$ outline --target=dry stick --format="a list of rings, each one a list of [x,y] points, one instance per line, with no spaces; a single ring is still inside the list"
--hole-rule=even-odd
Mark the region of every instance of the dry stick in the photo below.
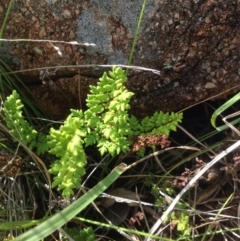
[[[192,139],[197,143],[205,148],[207,148],[207,146],[206,146],[198,140],[192,135],[184,128],[180,125],[178,123],[177,127],[179,128],[184,132]],[[213,151],[211,150],[209,150],[215,157],[216,155],[217,154]]]
[[[48,171],[43,161],[34,153],[23,143],[22,144],[20,140],[19,143],[21,143],[22,146],[36,162],[41,165],[45,172],[45,177],[47,182],[49,186],[49,190],[52,195],[51,187],[51,183],[50,174],[49,176]],[[0,128],[4,130],[7,133],[11,134],[7,128],[1,123],[0,124]],[[13,138],[12,134],[11,137]]]
[[[237,116],[240,114],[240,111],[236,112],[232,114],[228,115],[222,119],[225,123],[227,125],[236,133],[237,133],[239,137],[240,135],[240,133],[231,123],[227,122],[227,119]]]
[[[239,201],[237,213],[238,218],[237,222],[238,220],[238,226],[240,226],[240,203]]]
[[[194,190],[194,196],[193,205],[193,209],[196,210],[196,203],[197,189],[198,185],[195,185]],[[195,227],[196,221],[196,213],[195,213],[192,218],[193,226],[194,227]],[[193,227],[192,232],[192,240],[194,240],[195,230]]]
[[[73,45],[77,45],[90,46],[96,46],[96,44],[92,43],[80,43],[76,41],[71,41],[69,42],[56,40],[40,39],[4,39],[0,38],[0,41],[9,42],[40,42],[61,43]]]
[[[214,197],[215,199],[215,197],[221,188],[222,187],[227,183],[227,180],[226,180],[221,177],[219,177],[205,190],[201,193],[201,195],[197,198],[196,203],[197,205],[205,203],[211,202]],[[212,194],[214,194],[214,195],[211,199]]]
[[[192,108],[192,107],[205,102],[209,100],[213,99],[227,93],[228,92],[237,88],[240,87],[240,84],[239,84],[235,86],[223,91],[223,92],[220,93],[205,99],[199,102],[189,106],[179,111],[180,112],[182,112],[188,109]]]
[[[146,217],[143,207],[141,203],[141,201],[138,195],[137,186],[136,188],[136,197],[139,203],[139,208],[140,206],[141,211],[143,214],[145,218],[144,219],[145,223],[147,227],[148,232],[150,230],[147,219],[146,218]]]
[[[156,161],[162,170],[163,171],[166,173],[167,173],[167,171],[163,166],[157,155],[154,156],[154,157]]]
[[[158,155],[167,151],[175,149],[185,149],[189,150],[200,151],[200,149],[195,147],[184,146],[180,146],[178,147],[171,147],[163,149],[164,150],[157,151],[143,158],[142,158],[139,160],[126,167],[125,166],[125,171],[133,167],[146,160],[150,158]]]
[[[200,171],[197,175],[193,177],[180,193],[177,196],[172,202],[168,208],[164,213],[160,219],[156,222],[150,231],[150,234],[154,234],[159,228],[164,220],[170,213],[181,198],[184,194],[200,177],[211,167],[215,164],[221,159],[225,156],[233,151],[240,146],[240,140],[239,140],[217,156]],[[146,241],[150,241],[152,239],[148,238],[144,240]],[[161,231],[160,229],[155,235],[158,235]]]
[[[105,68],[109,68],[114,66],[117,67],[125,68],[140,71],[148,71],[153,73],[154,74],[160,75],[160,71],[156,69],[146,68],[147,67],[133,66],[123,65],[119,64],[113,65],[104,65],[90,64],[87,64],[83,65],[72,65],[58,66],[44,67],[29,69],[21,70],[17,71],[13,71],[4,73],[6,75],[20,73],[33,71],[38,70],[38,71],[43,70],[50,69],[54,69],[59,68],[57,69],[64,68],[81,68],[92,67],[96,68],[100,67]]]
[[[13,164],[13,163],[16,158],[20,145],[18,142],[18,145],[13,157],[11,159],[8,163],[7,161],[7,164],[1,168],[1,172],[4,173],[4,172],[9,166]]]
[[[51,202],[52,198],[56,199],[52,191],[51,186],[51,179],[47,169],[46,166],[42,160],[23,143],[21,143],[22,146],[26,151],[36,162],[36,164],[42,166],[42,167],[44,171],[44,177],[46,178],[47,184],[50,186],[48,187],[49,193],[49,205]],[[5,132],[10,134],[8,129],[2,124],[0,122],[0,126],[2,130],[3,128]],[[40,167],[39,169],[41,170]],[[13,139],[13,136],[12,137]],[[19,142],[20,144],[20,141]]]
[[[202,215],[211,216],[208,218],[209,220],[214,218],[215,216],[216,218],[216,213],[214,213],[219,211],[219,209],[216,210],[206,211],[204,211],[194,210],[195,213],[199,215]],[[219,214],[218,217],[224,218],[230,220],[239,220],[239,217],[229,215]],[[224,201],[227,199],[225,198],[218,198],[218,199],[214,201]],[[231,199],[235,200],[238,200],[240,198],[238,195],[238,197],[234,197]],[[230,207],[225,208],[225,210],[230,209],[234,206],[230,206]],[[202,224],[197,227],[199,227],[205,224]]]

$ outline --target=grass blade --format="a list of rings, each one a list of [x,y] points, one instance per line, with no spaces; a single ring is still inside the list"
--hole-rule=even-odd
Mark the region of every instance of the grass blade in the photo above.
[[[144,12],[146,5],[146,0],[143,0],[142,8],[141,11],[138,21],[137,27],[134,38],[130,54],[128,62],[128,65],[130,65],[132,61],[133,55],[135,48],[138,37],[139,32],[141,24],[143,17]],[[128,68],[126,73],[127,75],[128,73]]]
[[[125,171],[126,165],[124,164],[120,164],[106,177],[93,188],[86,193],[80,198],[74,202],[66,208],[60,212],[54,215],[44,222],[16,238],[15,241],[35,241],[40,240],[46,237],[62,226],[74,217],[85,208],[92,202],[103,192]]]
[[[0,40],[2,37],[4,29],[6,26],[7,20],[9,16],[11,8],[12,8],[12,5],[14,1],[12,0],[11,0],[8,5],[7,11],[3,21],[3,23],[1,27],[0,36]],[[0,42],[0,48],[1,46],[1,40]]]
[[[219,115],[225,110],[231,106],[240,99],[240,92],[233,97],[220,107],[214,112],[211,118],[211,122],[212,126],[218,130],[219,130],[218,126],[217,128],[215,122],[218,115]],[[236,123],[236,119],[235,122],[233,123]]]

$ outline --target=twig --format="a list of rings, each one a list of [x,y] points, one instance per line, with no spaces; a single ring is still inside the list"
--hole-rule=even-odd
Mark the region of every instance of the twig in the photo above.
[[[160,219],[156,222],[150,231],[150,234],[154,234],[160,227],[163,221],[170,213],[181,198],[187,190],[189,190],[192,185],[211,167],[215,164],[221,159],[225,156],[230,153],[236,149],[240,146],[240,140],[239,140],[217,156],[202,169],[197,175],[192,178],[189,182],[176,197],[172,202],[168,208],[164,213]],[[146,238],[145,241],[149,241],[151,240],[150,238]],[[157,236],[161,231],[156,233]]]

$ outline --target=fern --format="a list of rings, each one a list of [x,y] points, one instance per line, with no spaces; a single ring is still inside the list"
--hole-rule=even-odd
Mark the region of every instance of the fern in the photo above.
[[[143,133],[147,133],[149,135],[161,135],[166,134],[164,135],[169,136],[170,131],[176,131],[176,129],[178,122],[180,122],[182,118],[182,113],[168,113],[164,114],[161,110],[160,112],[155,112],[155,114],[151,117],[147,117],[142,120],[141,123],[142,128],[141,129]]]
[[[113,71],[109,71],[109,77],[105,72],[99,82],[97,87],[91,86],[90,89],[91,94],[88,95],[87,100],[87,105],[89,108],[85,113],[85,118],[88,129],[89,136],[86,136],[86,144],[95,144],[93,136],[95,136],[95,140],[98,144],[97,145],[101,154],[109,152],[113,156],[120,153],[129,150],[130,142],[128,137],[132,134],[129,122],[128,110],[130,107],[129,102],[134,93],[127,91],[124,85],[127,79],[122,68],[113,68]]]
[[[23,145],[27,145],[30,150],[36,149],[37,154],[42,154],[48,150],[48,147],[45,135],[41,134],[43,133],[39,133],[23,118],[22,111],[23,107],[24,107],[19,97],[18,93],[14,90],[12,94],[8,97],[4,103],[3,111],[4,113],[4,119],[13,137],[15,142],[19,142],[25,144]]]
[[[81,183],[81,178],[85,173],[86,158],[85,153],[83,147],[83,138],[86,134],[86,129],[84,126],[83,114],[82,111],[72,111],[72,113],[66,120],[63,126],[61,126],[59,130],[51,129],[48,138],[48,143],[51,153],[60,158],[53,163],[49,172],[55,175],[54,181],[52,185],[53,187],[58,186],[58,190],[63,190],[63,196],[70,197],[73,193],[73,188],[79,187]]]
[[[22,115],[22,110],[23,106],[16,91],[13,91],[12,95],[5,100],[4,111],[5,116],[4,118],[12,134],[18,142],[22,142],[27,145],[32,149],[36,148],[38,154],[46,152],[48,150],[58,158],[52,165],[49,171],[54,177],[53,187],[57,186],[58,190],[62,190],[64,196],[68,198],[73,194],[73,189],[80,186],[82,177],[85,173],[85,167],[87,161],[84,148],[89,145],[97,145],[101,155],[108,153],[114,156],[122,152],[129,151],[132,144],[132,137],[140,135],[144,136],[153,135],[164,135],[168,136],[171,130],[175,131],[177,124],[182,120],[182,114],[157,112],[151,117],[147,117],[140,121],[134,116],[129,116],[128,111],[130,107],[130,101],[133,93],[128,91],[124,85],[127,80],[125,73],[120,67],[113,67],[112,72],[104,73],[97,86],[90,86],[90,93],[86,100],[88,109],[84,112],[80,110],[73,110],[64,123],[58,130],[51,128],[49,135],[47,137],[37,131],[25,121]],[[144,150],[139,150],[143,154]]]

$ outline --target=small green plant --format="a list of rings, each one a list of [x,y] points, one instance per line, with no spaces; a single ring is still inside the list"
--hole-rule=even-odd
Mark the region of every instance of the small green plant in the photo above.
[[[4,103],[3,109],[4,115],[5,113],[4,119],[6,122],[11,134],[13,135],[14,139],[14,141],[21,143],[29,147],[31,150],[36,149],[37,154],[41,154],[47,151],[48,147],[47,143],[46,136],[41,133],[36,131],[23,117],[22,112],[23,107],[24,107],[18,93],[14,90]]]
[[[182,113],[169,113],[157,112],[151,117],[147,117],[139,122],[135,116],[129,116],[130,102],[133,93],[127,90],[124,84],[127,80],[125,72],[119,67],[113,67],[112,72],[104,73],[97,86],[90,86],[90,93],[86,100],[88,109],[84,112],[81,110],[73,110],[64,123],[58,130],[51,128],[49,135],[47,137],[42,134],[37,132],[22,116],[22,110],[23,106],[16,91],[5,101],[3,110],[5,115],[4,118],[12,134],[18,142],[23,143],[31,149],[36,148],[38,155],[48,150],[58,158],[52,165],[49,171],[55,176],[52,186],[57,186],[59,190],[63,190],[63,195],[69,198],[73,193],[73,189],[79,187],[81,183],[81,178],[85,173],[85,166],[87,162],[84,147],[91,145],[97,145],[101,155],[109,153],[113,156],[130,150],[133,136],[164,135],[168,136],[171,130],[175,131],[178,123],[182,121]]]
[[[172,211],[167,217],[164,221],[166,223],[170,223],[171,225],[171,229],[175,229],[179,234],[179,237],[184,238],[184,240],[190,240],[190,236],[191,232],[190,225],[189,226],[190,220],[189,213],[186,211],[188,207],[187,204],[182,203],[178,203],[176,206],[177,210]],[[167,196],[165,197],[159,196],[159,193],[158,195],[154,197],[157,197],[156,202],[157,205],[162,206],[167,206],[172,201],[167,198],[171,198]],[[167,189],[169,190],[165,189],[169,195],[169,191],[171,193],[175,192],[173,189],[169,188]],[[153,189],[151,193],[155,193],[156,195],[156,192],[154,192],[155,187],[153,185]]]
[[[190,219],[189,214],[187,210],[189,208],[187,203],[181,202],[179,202],[176,206],[176,210],[173,211],[165,218],[164,223],[170,223],[171,229],[176,231],[178,233],[178,237],[184,240],[190,240],[191,231],[190,226]],[[161,193],[159,190],[159,186],[154,179],[154,175],[150,173],[149,174],[147,178],[146,177],[145,184],[146,186],[151,187],[151,193],[155,198],[155,204],[160,207],[164,209],[172,202],[172,200],[171,196],[176,196],[176,191],[171,187],[164,187],[164,184],[161,185]]]
[[[94,238],[94,233],[92,227],[87,227],[89,228],[86,228],[80,231],[78,229],[74,228],[65,228],[64,231],[72,238],[71,240],[80,241],[84,240],[85,241],[92,241],[96,240]],[[62,240],[67,241],[69,241],[70,239],[66,237]]]
[[[179,238],[184,238],[185,241],[190,240],[191,232],[190,226],[189,223],[189,214],[187,211],[181,210],[182,211],[178,210],[180,211],[173,211],[170,216],[170,223],[171,221],[172,228],[176,227],[176,230],[180,233]],[[186,205],[181,205],[183,206],[181,207],[186,209]],[[177,207],[178,209],[180,205],[178,205]]]

